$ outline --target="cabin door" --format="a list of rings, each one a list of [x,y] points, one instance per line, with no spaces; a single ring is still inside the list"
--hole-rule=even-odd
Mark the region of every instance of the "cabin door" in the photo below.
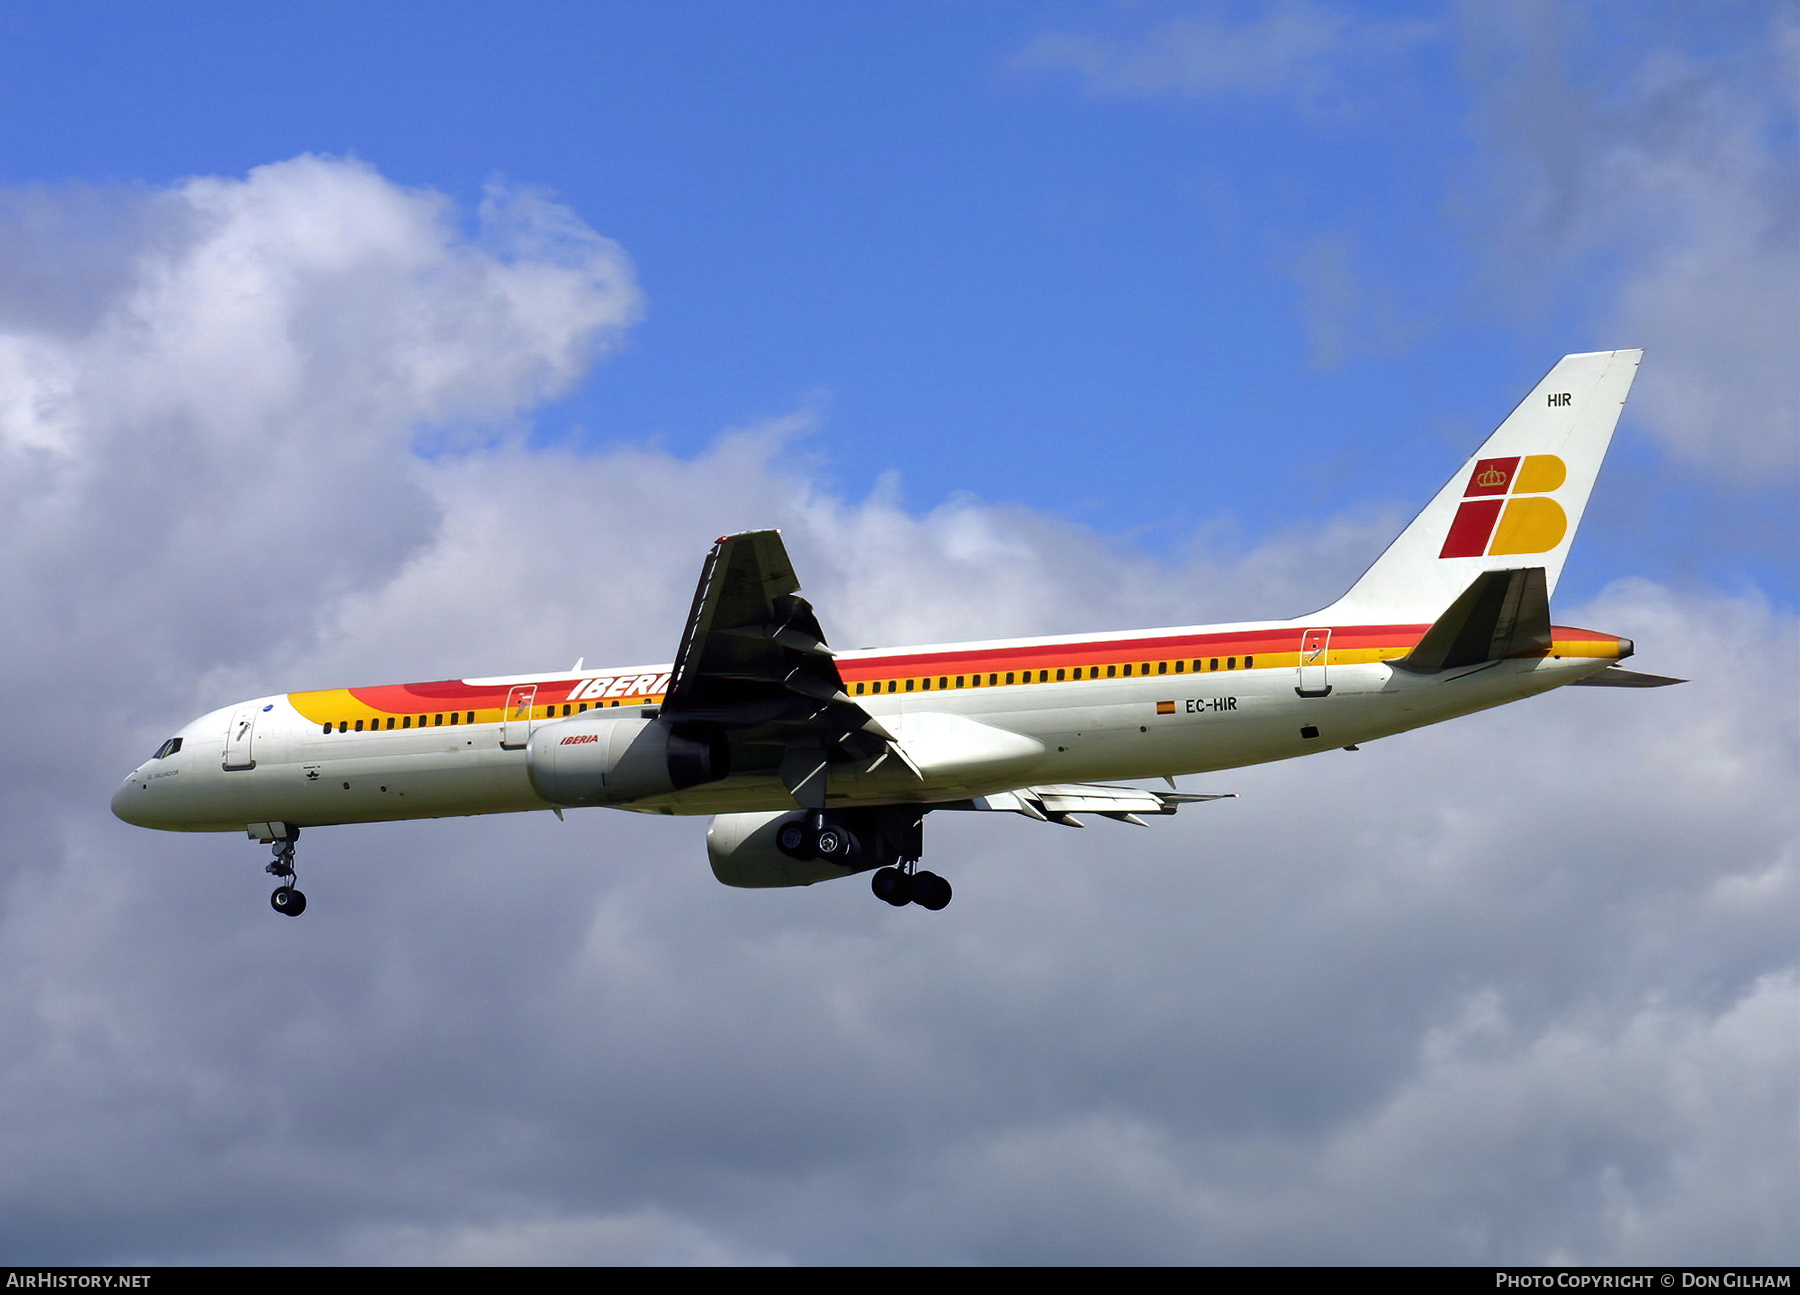
[[[503,713],[500,742],[504,749],[519,749],[524,747],[529,739],[535,699],[536,685],[520,685],[512,688],[509,692]]]
[[[223,769],[230,771],[254,769],[253,746],[255,725],[258,709],[254,704],[238,707],[232,717],[226,736],[223,763]]]
[[[1327,628],[1304,630],[1300,647],[1297,692],[1301,697],[1324,697],[1332,691],[1327,676],[1328,647],[1331,631]]]

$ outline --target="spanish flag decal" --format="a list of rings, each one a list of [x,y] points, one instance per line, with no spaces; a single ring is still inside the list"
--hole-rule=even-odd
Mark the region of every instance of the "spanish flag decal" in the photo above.
[[[1543,553],[1557,547],[1567,532],[1567,517],[1559,503],[1547,496],[1565,483],[1567,466],[1555,454],[1480,460],[1474,465],[1439,558],[1458,558]]]

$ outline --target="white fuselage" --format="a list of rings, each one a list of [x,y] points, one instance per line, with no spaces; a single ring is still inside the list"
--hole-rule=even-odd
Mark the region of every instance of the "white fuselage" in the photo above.
[[[1611,665],[1619,653],[1595,648],[1602,635],[1584,635],[1570,650],[1435,675],[1415,675],[1381,660],[1330,664],[1328,695],[1300,696],[1304,678],[1292,655],[1266,668],[1056,681],[858,696],[855,701],[893,734],[909,759],[832,769],[827,798],[831,806],[957,801],[1037,784],[1144,779],[1229,769],[1355,744],[1502,704],[1566,684]],[[529,777],[522,737],[562,719],[533,715],[511,722],[464,722],[379,731],[326,733],[284,693],[208,713],[181,729],[179,751],[146,761],[125,779],[111,801],[115,814],[134,825],[180,831],[242,831],[259,823],[321,825],[552,809]],[[642,812],[697,815],[795,808],[796,802],[777,776],[743,774],[618,806]],[[579,695],[586,680],[614,672],[589,671],[478,682],[494,685],[537,686],[558,695]],[[1287,628],[1266,623],[1168,632],[1200,636]],[[610,715],[655,714],[656,696],[605,712]],[[839,653],[846,674],[882,653]]]

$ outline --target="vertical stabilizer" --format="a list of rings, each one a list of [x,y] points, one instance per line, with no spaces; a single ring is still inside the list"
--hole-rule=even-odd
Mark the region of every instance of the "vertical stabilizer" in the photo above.
[[[1555,366],[1344,597],[1315,619],[1350,623],[1435,621],[1483,572],[1542,567],[1547,594],[1553,593],[1643,352],[1639,349],[1567,355]]]

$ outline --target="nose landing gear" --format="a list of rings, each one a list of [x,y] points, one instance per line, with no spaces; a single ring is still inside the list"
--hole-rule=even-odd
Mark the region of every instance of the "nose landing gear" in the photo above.
[[[272,892],[270,900],[272,908],[277,912],[289,916],[296,917],[303,913],[306,905],[306,897],[303,893],[290,884],[279,886]]]
[[[271,893],[270,902],[274,911],[295,918],[305,911],[306,897],[294,884],[295,874],[294,860],[299,827],[289,825],[287,837],[273,841],[273,860],[265,867],[267,873],[281,879],[281,884]]]

